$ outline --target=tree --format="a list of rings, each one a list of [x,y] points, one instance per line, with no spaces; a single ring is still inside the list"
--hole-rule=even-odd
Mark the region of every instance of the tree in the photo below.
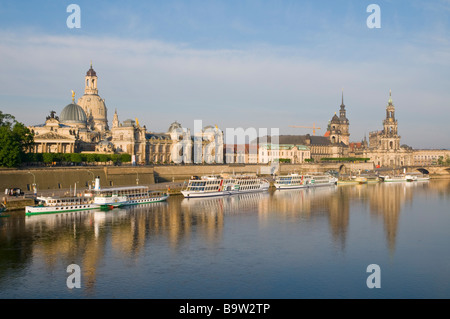
[[[131,155],[126,153],[122,153],[120,157],[120,161],[124,163],[129,162],[131,162]]]
[[[54,154],[52,153],[43,153],[43,162],[47,164],[49,164],[53,163],[54,158]]]
[[[26,152],[28,148],[32,146],[34,142],[33,135],[29,129],[24,126],[24,124],[17,122],[13,116],[9,114],[5,114],[0,111],[0,166],[9,167],[18,167],[26,158]]]
[[[77,163],[77,164],[82,162],[82,158],[81,154],[77,153],[71,153],[71,162],[76,163]]]
[[[91,153],[90,153],[86,155],[86,159],[88,163],[93,163],[98,161],[98,157],[97,154]]]

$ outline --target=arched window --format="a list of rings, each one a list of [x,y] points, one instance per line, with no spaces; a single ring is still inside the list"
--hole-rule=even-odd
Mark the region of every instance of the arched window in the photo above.
[[[389,143],[391,149],[393,149],[393,143],[391,140]]]
[[[89,79],[87,79],[86,82],[86,86],[89,87]]]

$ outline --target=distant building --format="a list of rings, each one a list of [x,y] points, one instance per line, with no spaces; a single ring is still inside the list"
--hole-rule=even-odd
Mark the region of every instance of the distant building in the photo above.
[[[304,145],[286,144],[261,144],[259,146],[258,153],[259,163],[272,163],[280,161],[284,161],[295,164],[302,163],[306,160],[311,158],[311,153],[309,147]]]
[[[449,157],[450,159],[450,150],[428,149],[420,149],[418,150],[414,150],[413,153],[412,165],[421,166],[437,165],[441,163],[441,162],[445,162]]]

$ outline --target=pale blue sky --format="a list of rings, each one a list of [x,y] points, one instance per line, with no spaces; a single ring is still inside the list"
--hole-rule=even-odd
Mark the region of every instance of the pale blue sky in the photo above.
[[[289,128],[289,125],[316,125],[323,128],[315,134],[324,134],[327,123],[339,109],[342,87],[350,125],[351,141],[360,141],[368,132],[381,129],[390,88],[403,142],[416,148],[450,148],[448,120],[450,116],[450,0],[420,1],[141,1],[2,1],[0,5],[0,110],[12,114],[27,125],[43,123],[50,109],[59,113],[71,100],[71,89],[79,96],[83,94],[84,76],[91,60],[99,77],[99,93],[106,101],[111,121],[114,110],[118,110],[120,120],[137,117],[151,131],[164,132],[175,119],[186,127],[193,128],[194,120],[202,120],[205,125],[217,124],[224,132],[227,127],[279,128],[281,134],[307,134],[309,130]],[[66,7],[73,2],[81,7],[81,29],[68,29]],[[373,2],[381,7],[381,29],[368,29],[366,7]]]

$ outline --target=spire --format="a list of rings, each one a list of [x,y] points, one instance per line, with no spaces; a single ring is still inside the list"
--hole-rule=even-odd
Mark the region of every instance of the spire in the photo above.
[[[392,104],[391,89],[389,91],[389,98],[388,103],[391,104]]]
[[[344,105],[343,92],[343,87],[342,89],[342,101],[341,105]]]
[[[71,93],[72,91],[72,103],[75,104],[75,93],[72,89]]]

